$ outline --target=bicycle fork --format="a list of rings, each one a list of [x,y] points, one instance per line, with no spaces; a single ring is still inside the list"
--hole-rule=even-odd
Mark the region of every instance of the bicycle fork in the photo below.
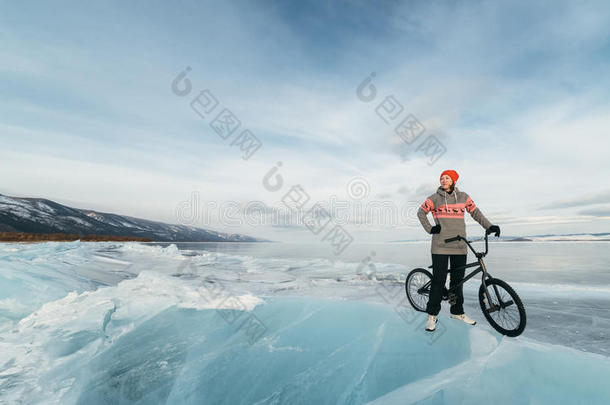
[[[482,278],[482,283],[484,287],[484,293],[485,297],[483,298],[484,302],[486,299],[489,304],[489,308],[487,310],[488,313],[493,312],[500,309],[495,304],[489,293],[487,285],[485,280],[492,277],[487,273],[486,267],[482,259],[479,259],[480,266],[483,273]],[[497,297],[499,297],[499,292],[494,284],[493,286]]]
[[[491,277],[487,272],[485,265],[482,259],[480,261],[480,265],[483,272],[482,281],[483,286],[484,284],[484,292],[485,296],[484,299],[489,303],[489,307],[487,310],[488,313],[494,312],[507,307],[513,304],[512,300],[506,303],[502,302],[500,294],[497,285],[493,284],[492,286],[498,301],[498,305],[495,304],[489,292],[485,279]]]

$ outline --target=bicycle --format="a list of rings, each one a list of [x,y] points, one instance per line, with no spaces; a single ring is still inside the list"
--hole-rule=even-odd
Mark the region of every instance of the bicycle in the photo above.
[[[449,289],[443,287],[443,300],[447,300],[453,305],[456,299],[456,289],[480,272],[483,273],[478,295],[481,310],[489,323],[495,330],[504,335],[511,337],[519,336],[524,330],[526,325],[526,311],[520,298],[510,285],[504,281],[493,277],[489,274],[483,261],[488,252],[488,233],[485,232],[485,252],[476,252],[468,240],[459,235],[453,238],[445,239],[445,243],[464,240],[471,251],[476,255],[477,261],[457,268],[457,270],[478,266],[479,267],[463,278],[460,283]],[[426,312],[426,306],[428,301],[432,279],[432,275],[429,271],[422,268],[416,268],[409,273],[405,282],[405,288],[408,300],[416,311]]]

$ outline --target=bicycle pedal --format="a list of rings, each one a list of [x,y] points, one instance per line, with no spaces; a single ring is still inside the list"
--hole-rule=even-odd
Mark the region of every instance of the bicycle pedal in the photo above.
[[[448,296],[448,300],[451,305],[455,305],[457,301],[457,295],[453,293],[449,293]]]

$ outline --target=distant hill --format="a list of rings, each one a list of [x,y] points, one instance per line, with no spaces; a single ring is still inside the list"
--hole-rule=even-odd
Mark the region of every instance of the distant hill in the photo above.
[[[169,224],[109,213],[104,213],[86,209],[72,208],[47,199],[10,197],[0,194],[0,232],[20,232],[42,234],[62,233],[66,234],[122,236],[149,238],[155,241],[172,242],[262,242],[266,240],[239,234],[231,234],[212,231],[190,226]]]
[[[604,232],[602,233],[584,233],[562,234],[527,235],[525,236],[501,236],[499,239],[493,236],[489,239],[490,241],[513,242],[544,242],[567,241],[603,241],[605,242],[610,241],[610,233]],[[427,238],[423,238],[407,240],[394,240],[389,242],[393,243],[402,242],[414,242],[429,241],[429,237]],[[477,235],[473,237],[469,237],[469,240],[478,240],[482,237]]]

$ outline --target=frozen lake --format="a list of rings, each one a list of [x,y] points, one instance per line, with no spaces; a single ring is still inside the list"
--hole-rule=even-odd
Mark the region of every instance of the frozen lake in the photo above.
[[[529,320],[523,336],[508,339],[496,333],[485,321],[474,295],[480,283],[476,277],[465,286],[465,311],[478,322],[474,328],[449,319],[445,301],[435,334],[423,332],[425,316],[405,305],[404,278],[412,268],[429,266],[429,243],[353,244],[337,258],[327,244],[209,243],[205,244],[72,243],[0,244],[0,401],[31,403],[289,403],[443,403],[494,399],[498,403],[610,402],[610,388],[604,383],[610,373],[610,280],[608,242],[492,242],[486,262],[491,275],[509,282],[523,299]]]

